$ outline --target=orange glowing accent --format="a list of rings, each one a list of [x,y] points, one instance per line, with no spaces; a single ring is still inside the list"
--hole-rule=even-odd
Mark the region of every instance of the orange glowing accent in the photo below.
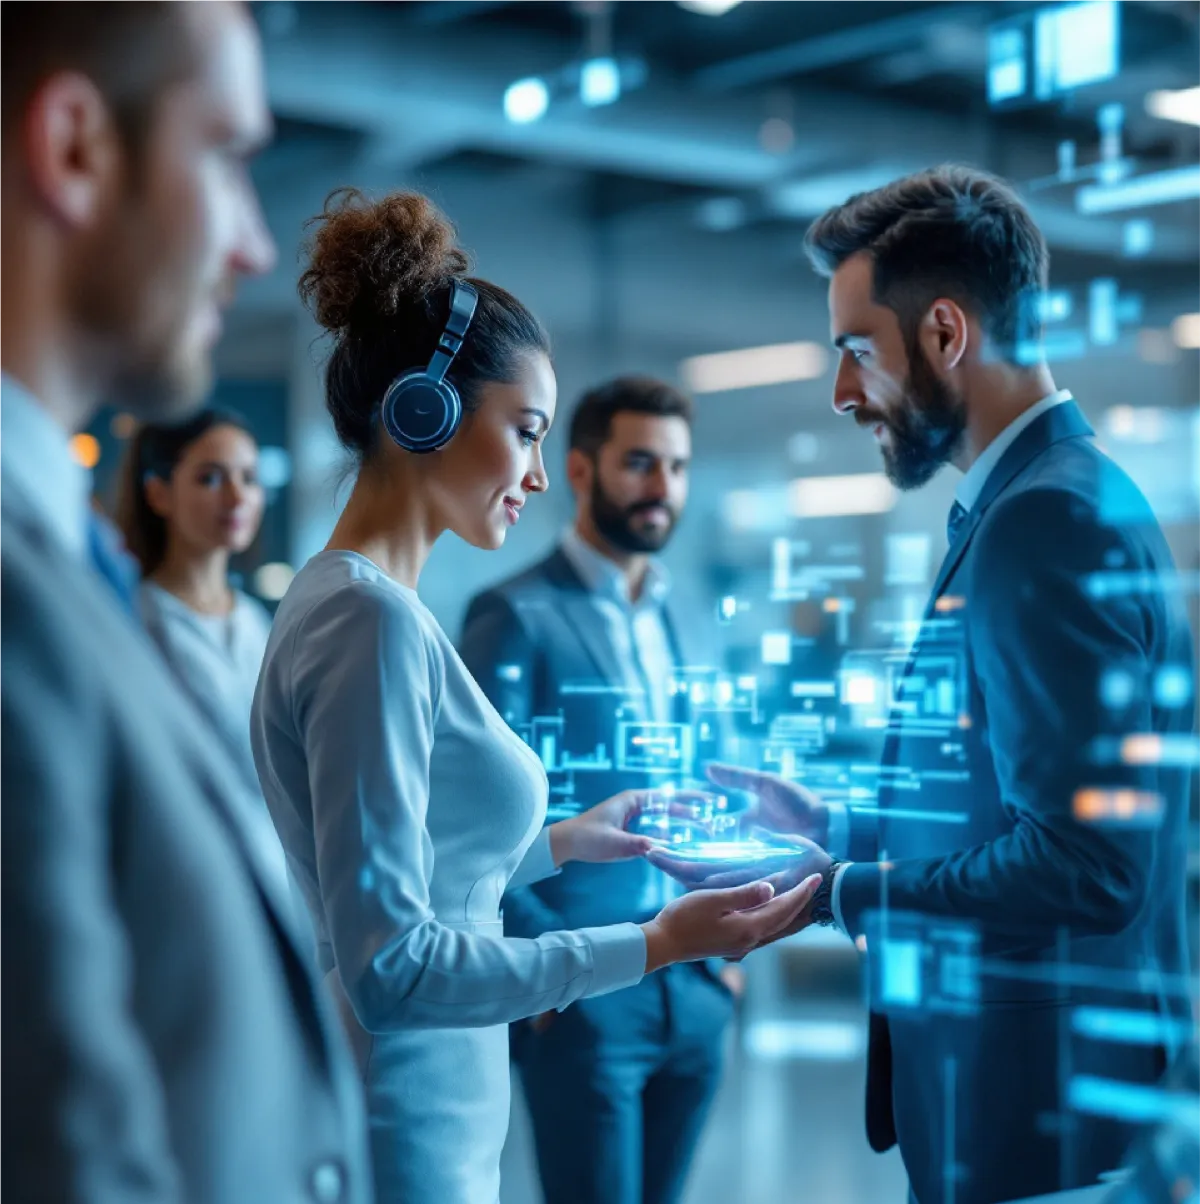
[[[1159,793],[1126,789],[1085,788],[1076,792],[1073,798],[1073,814],[1076,819],[1085,822],[1105,821],[1110,820],[1123,821],[1156,816],[1161,812],[1163,800]]]
[[[79,464],[88,469],[94,468],[98,463],[101,457],[101,451],[99,442],[94,436],[84,433],[73,436],[70,442],[70,449],[73,457]]]
[[[825,613],[837,613],[841,607],[840,600],[836,598],[827,598],[823,601],[822,608]]]
[[[1154,733],[1128,735],[1121,743],[1121,761],[1128,765],[1147,765],[1160,763],[1163,752],[1163,741],[1161,735]]]
[[[961,730],[969,730],[973,725],[972,717],[967,713],[961,713],[958,718],[958,725]]]
[[[944,595],[936,600],[935,607],[936,610],[943,613],[964,608],[966,599],[962,596],[950,595]]]

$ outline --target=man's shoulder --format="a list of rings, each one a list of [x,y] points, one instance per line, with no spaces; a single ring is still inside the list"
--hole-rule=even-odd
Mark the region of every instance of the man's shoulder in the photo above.
[[[563,558],[561,550],[556,547],[545,557],[478,593],[471,600],[472,609],[478,604],[493,604],[503,602],[515,609],[521,605],[545,596],[559,588],[559,576],[562,570]]]
[[[10,521],[7,513],[0,527],[0,574],[2,578],[0,636],[3,644],[4,686],[13,687],[12,698],[19,699],[21,682],[38,687],[29,693],[62,695],[76,719],[97,718],[100,712],[123,711],[151,722],[163,720],[170,712],[173,689],[149,640],[108,592],[108,587],[60,549],[35,526]]]
[[[992,526],[1019,527],[1018,513],[1033,521],[1024,533],[1026,541],[1037,541],[1040,532],[1047,537],[1065,530],[1085,535],[1090,530],[1158,531],[1158,522],[1149,501],[1130,475],[1090,438],[1073,438],[1046,447],[997,497],[991,509]]]

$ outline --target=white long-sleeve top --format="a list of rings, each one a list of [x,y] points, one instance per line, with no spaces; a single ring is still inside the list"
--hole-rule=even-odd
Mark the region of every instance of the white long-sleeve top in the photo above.
[[[503,722],[469,674],[449,640],[417,596],[355,552],[327,551],[314,558],[296,577],[276,616],[254,704],[252,739],[263,790],[298,885],[311,911],[323,971],[335,968],[359,1023],[370,1033],[416,1027],[470,1027],[502,1024],[638,981],[645,968],[645,940],[635,924],[547,934],[534,940],[505,939],[498,926],[504,889],[554,872],[543,822],[549,792],[541,761]]]

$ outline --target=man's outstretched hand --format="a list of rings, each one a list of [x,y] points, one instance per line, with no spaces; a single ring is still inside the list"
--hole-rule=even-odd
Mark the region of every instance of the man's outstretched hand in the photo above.
[[[706,770],[708,778],[719,787],[744,791],[754,795],[756,801],[744,818],[775,833],[801,836],[822,846],[828,842],[829,828],[828,807],[815,793],[803,786],[771,773],[720,763],[710,763]]]

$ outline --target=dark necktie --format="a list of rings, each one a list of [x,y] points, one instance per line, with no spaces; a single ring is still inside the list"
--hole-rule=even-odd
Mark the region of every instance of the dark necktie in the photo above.
[[[949,513],[947,521],[947,533],[949,545],[953,545],[967,520],[969,511],[956,500]]]
[[[91,565],[110,587],[123,607],[132,615],[137,616],[136,595],[139,576],[137,563],[124,548],[117,530],[106,519],[89,510],[87,529],[88,554]]]

